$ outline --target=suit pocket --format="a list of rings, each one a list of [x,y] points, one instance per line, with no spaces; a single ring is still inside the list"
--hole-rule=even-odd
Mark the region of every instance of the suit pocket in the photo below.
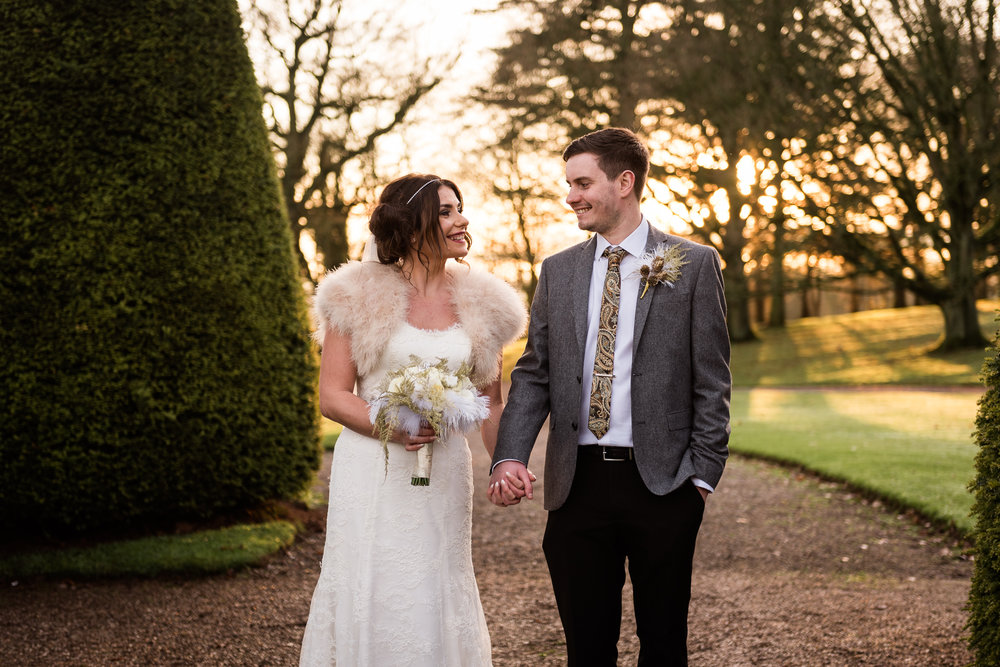
[[[673,431],[687,429],[691,429],[692,419],[692,411],[689,409],[667,413],[666,418],[668,430]]]

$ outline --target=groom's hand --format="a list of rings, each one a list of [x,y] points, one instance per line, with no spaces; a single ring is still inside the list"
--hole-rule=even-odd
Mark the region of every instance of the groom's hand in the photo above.
[[[488,496],[493,503],[499,506],[504,506],[518,504],[522,498],[533,499],[533,490],[532,483],[537,478],[519,461],[503,461],[494,468],[491,475]]]

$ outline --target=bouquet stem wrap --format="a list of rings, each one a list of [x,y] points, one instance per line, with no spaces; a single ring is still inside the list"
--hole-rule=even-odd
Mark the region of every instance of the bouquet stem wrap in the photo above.
[[[411,479],[411,485],[418,486],[429,486],[432,460],[433,447],[434,443],[428,443],[416,452],[416,464]]]
[[[456,371],[451,371],[445,358],[433,364],[411,356],[411,364],[387,374],[378,388],[376,397],[369,403],[369,415],[382,444],[388,469],[388,443],[395,431],[401,429],[412,435],[418,434],[422,424],[435,430],[436,440],[416,451],[416,464],[411,479],[413,486],[429,486],[433,444],[446,439],[450,433],[469,431],[489,416],[489,399],[479,394],[470,379],[470,369],[465,363]]]

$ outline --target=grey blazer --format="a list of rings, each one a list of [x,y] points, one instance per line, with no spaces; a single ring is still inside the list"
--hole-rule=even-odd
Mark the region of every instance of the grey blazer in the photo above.
[[[694,475],[714,487],[719,483],[728,453],[731,378],[729,368],[730,351],[720,259],[715,250],[650,228],[646,251],[663,242],[681,243],[687,250],[681,277],[672,287],[663,283],[652,287],[637,303],[633,348],[631,413],[635,459],[642,479],[651,492],[664,496]],[[587,327],[587,306],[596,242],[595,237],[544,260],[532,305],[526,348],[513,371],[509,397],[501,419],[494,462],[512,458],[526,463],[547,415],[550,419],[546,453],[544,507],[552,511],[564,504],[572,484],[577,458],[578,434],[582,394],[583,356]]]

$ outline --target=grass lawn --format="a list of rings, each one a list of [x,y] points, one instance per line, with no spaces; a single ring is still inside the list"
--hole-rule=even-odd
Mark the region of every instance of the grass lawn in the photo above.
[[[797,320],[789,323],[786,328],[759,331],[760,340],[733,346],[731,367],[735,386],[866,385],[875,384],[976,385],[985,355],[984,350],[969,350],[940,354],[932,353],[944,324],[940,309],[935,306],[916,306],[911,308],[875,310],[849,314]],[[997,330],[996,311],[1000,304],[996,301],[981,301],[979,305],[980,323],[985,336],[991,340]]]
[[[89,547],[39,551],[17,554],[0,558],[0,578],[33,576],[73,576],[94,577],[117,576],[148,576],[171,573],[217,573],[257,564],[266,556],[292,544],[297,528],[288,521],[272,521],[267,523],[241,525],[183,535],[170,535],[107,543]]]
[[[931,519],[953,525],[966,534],[974,525],[968,515],[973,499],[966,487],[974,475],[975,446],[971,438],[980,392],[966,391],[947,392],[916,390],[858,390],[736,389],[732,398],[732,451],[797,465],[844,482],[903,506],[913,508]]]
[[[762,330],[759,341],[733,346],[732,367],[735,387],[732,409],[734,451],[798,465],[915,510],[939,522],[951,524],[967,534],[974,525],[968,514],[973,499],[966,487],[974,475],[975,446],[971,438],[980,391],[953,392],[893,390],[891,385],[924,385],[980,387],[979,374],[987,351],[971,350],[940,354],[932,352],[942,329],[942,315],[936,306],[918,306],[792,321],[784,330]],[[997,329],[996,312],[1000,302],[979,302],[980,322],[984,334],[991,340]],[[834,385],[881,385],[879,391],[842,391]],[[811,386],[810,390],[753,389],[757,387]]]

